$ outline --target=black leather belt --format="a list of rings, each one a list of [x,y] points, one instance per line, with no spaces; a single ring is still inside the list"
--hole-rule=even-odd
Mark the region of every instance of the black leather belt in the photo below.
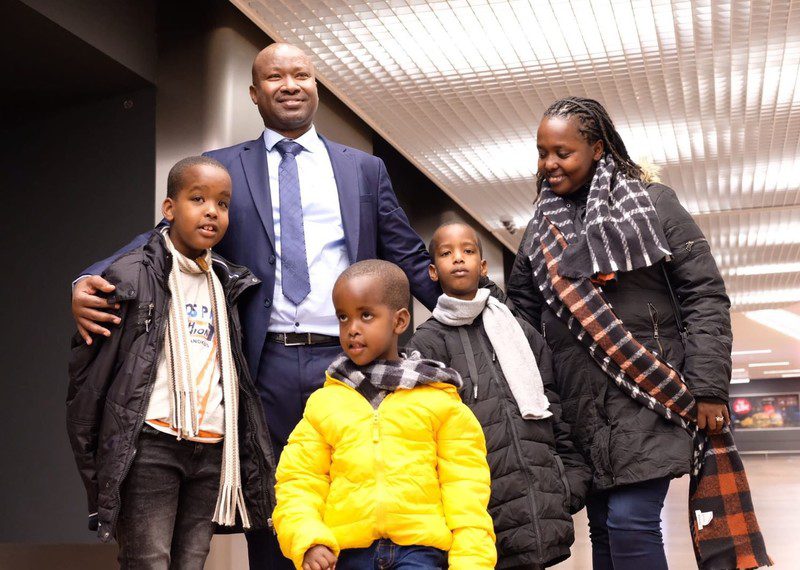
[[[267,332],[267,341],[280,343],[286,346],[301,346],[316,345],[333,346],[339,344],[339,338],[332,336],[314,333],[279,333]]]

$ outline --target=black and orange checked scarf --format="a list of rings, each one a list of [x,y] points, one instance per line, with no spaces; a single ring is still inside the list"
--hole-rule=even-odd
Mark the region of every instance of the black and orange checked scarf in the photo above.
[[[547,303],[581,343],[586,346],[591,356],[620,389],[636,401],[682,427],[693,435],[695,443],[689,502],[689,520],[698,567],[703,570],[747,570],[771,565],[755,514],[744,468],[728,427],[719,435],[706,435],[696,428],[696,403],[679,373],[658,358],[633,338],[589,278],[572,278],[559,275],[559,262],[569,245],[559,228],[538,211],[539,216],[538,247],[531,256],[539,287]]]

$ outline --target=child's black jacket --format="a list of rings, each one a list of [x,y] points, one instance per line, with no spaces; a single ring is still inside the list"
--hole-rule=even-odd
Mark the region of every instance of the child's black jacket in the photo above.
[[[138,437],[143,424],[156,373],[158,357],[163,349],[170,297],[168,281],[172,260],[161,235],[155,229],[145,245],[121,256],[104,273],[104,278],[117,287],[108,299],[110,304],[119,303],[121,322],[108,338],[94,335],[92,345],[87,346],[78,334],[73,338],[69,374],[70,383],[67,398],[67,430],[78,468],[87,492],[90,526],[104,542],[113,537],[120,506],[120,488],[135,457]],[[243,491],[251,523],[255,527],[266,526],[274,505],[274,480],[275,462],[263,410],[243,357],[241,345],[241,328],[236,303],[245,290],[260,282],[247,268],[231,264],[212,252],[213,268],[223,287],[227,302],[232,349],[239,380],[239,446]]]
[[[497,568],[527,567],[533,565],[552,565],[568,557],[574,537],[571,514],[582,507],[590,477],[589,469],[571,441],[569,426],[561,418],[561,406],[553,383],[552,356],[544,340],[529,324],[520,321],[538,364],[553,417],[543,420],[524,420],[506,382],[479,316],[472,324],[461,327],[448,326],[431,318],[418,328],[407,348],[420,351],[423,357],[442,361],[459,372],[465,382],[461,392],[462,400],[472,409],[484,430],[492,479],[492,489],[489,511],[494,521],[497,538],[498,559]],[[466,330],[472,351],[477,378],[470,371],[471,366],[458,328]]]

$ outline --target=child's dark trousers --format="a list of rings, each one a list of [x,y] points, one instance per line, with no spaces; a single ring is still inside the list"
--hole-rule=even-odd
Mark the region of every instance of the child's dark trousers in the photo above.
[[[121,506],[116,535],[120,547],[119,560],[122,570],[157,569],[202,570],[208,553],[215,526],[212,520],[219,490],[223,443],[210,444],[178,440],[145,424],[138,441],[136,457],[121,489]]]

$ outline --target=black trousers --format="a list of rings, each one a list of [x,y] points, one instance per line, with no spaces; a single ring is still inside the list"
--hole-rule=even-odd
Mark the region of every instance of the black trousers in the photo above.
[[[300,421],[308,397],[325,382],[325,370],[341,351],[341,346],[306,346],[288,347],[281,344],[267,341],[262,352],[256,382],[270,429],[275,457],[279,457],[291,432]],[[276,537],[271,529],[264,529],[246,533],[250,570],[293,570],[293,564],[281,554]]]
[[[208,553],[215,526],[212,520],[219,490],[223,443],[199,443],[181,440],[145,425],[138,440],[138,453],[121,489],[121,508],[116,533],[120,549],[118,559],[123,570],[164,570],[171,569],[202,570]]]

